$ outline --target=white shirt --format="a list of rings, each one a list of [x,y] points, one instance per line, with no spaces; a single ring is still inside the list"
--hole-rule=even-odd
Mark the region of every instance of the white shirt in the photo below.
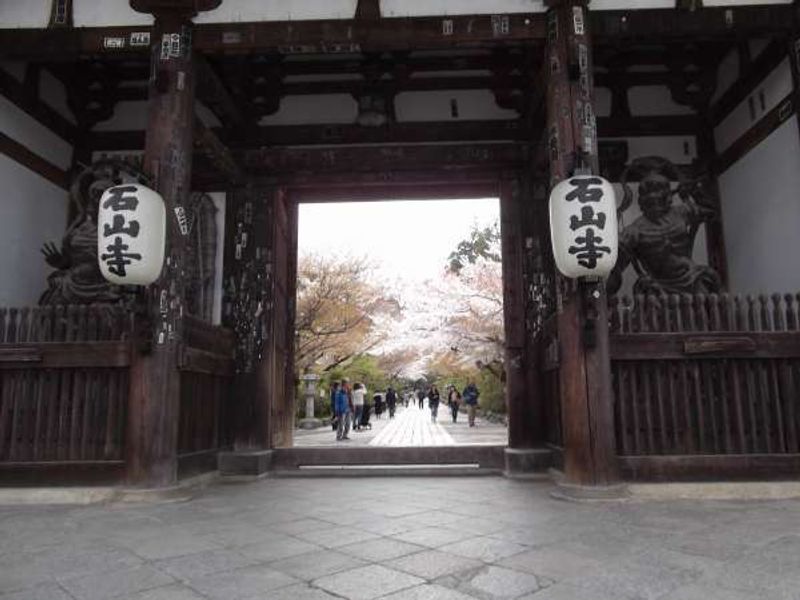
[[[359,388],[361,389],[356,389],[352,391],[353,405],[356,406],[364,406],[364,398],[366,394],[366,388]]]

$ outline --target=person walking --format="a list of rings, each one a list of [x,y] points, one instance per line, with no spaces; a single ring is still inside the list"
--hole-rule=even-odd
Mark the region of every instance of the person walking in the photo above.
[[[386,393],[386,402],[389,412],[389,418],[392,419],[394,418],[395,414],[397,399],[397,395],[393,388],[394,387],[389,386]]]
[[[363,413],[365,401],[365,398],[367,391],[364,385],[360,382],[356,382],[353,387],[352,395],[353,407],[353,430],[360,431],[361,429],[361,421]]]
[[[337,431],[336,400],[336,396],[338,392],[339,388],[339,381],[332,382],[330,393],[330,400],[331,422],[333,431]]]
[[[451,412],[452,418],[452,422],[456,424],[460,404],[461,402],[461,395],[455,386],[456,385],[451,385],[448,395],[448,404]]]
[[[335,406],[337,421],[337,441],[349,440],[348,434],[350,429],[350,410],[349,385],[344,379],[336,394]]]
[[[418,405],[420,409],[422,409],[424,404],[424,401],[425,393],[422,389],[418,389],[416,394],[418,399]]]
[[[465,405],[467,406],[469,427],[475,427],[475,416],[480,392],[473,381],[469,381],[462,393],[462,398]]]
[[[440,393],[437,386],[433,384],[430,389],[428,394],[428,398],[429,406],[431,413],[431,422],[435,424],[437,421],[438,413],[438,409],[440,401]]]

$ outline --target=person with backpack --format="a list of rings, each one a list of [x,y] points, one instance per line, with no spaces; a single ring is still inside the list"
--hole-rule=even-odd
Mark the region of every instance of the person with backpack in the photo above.
[[[463,403],[467,406],[469,427],[475,427],[475,418],[480,392],[473,381],[469,381],[467,386],[463,390],[462,395]]]

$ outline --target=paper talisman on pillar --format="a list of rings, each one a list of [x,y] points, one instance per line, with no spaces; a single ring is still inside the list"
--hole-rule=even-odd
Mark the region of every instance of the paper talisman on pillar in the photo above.
[[[98,259],[102,275],[111,283],[122,285],[148,285],[158,280],[164,263],[166,240],[166,212],[163,198],[156,192],[145,186],[137,184],[127,184],[112,187],[105,191],[100,201],[98,217]]]
[[[618,228],[616,212],[616,196],[613,186],[603,178],[591,175],[577,175],[557,184],[551,191],[549,202],[550,223],[553,252],[557,268],[565,276],[571,278],[587,277],[604,278],[610,274],[617,260],[618,250]]]

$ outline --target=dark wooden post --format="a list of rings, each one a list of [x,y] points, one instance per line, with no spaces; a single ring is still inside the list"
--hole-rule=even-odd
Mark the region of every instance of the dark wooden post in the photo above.
[[[567,483],[585,486],[608,486],[618,480],[615,444],[606,298],[604,284],[572,281],[560,278],[559,289],[558,327],[562,415],[564,434],[564,470]],[[593,100],[592,52],[589,28],[588,0],[547,0],[547,131],[551,186],[568,177],[581,167],[599,173],[597,145]]]
[[[526,326],[523,234],[522,187],[516,179],[501,182],[500,195],[501,233],[505,345],[505,388],[509,421],[508,446],[506,453],[506,473],[511,476],[531,472],[544,465],[547,454],[541,450],[541,392],[536,378],[531,379],[531,371],[536,369],[537,365],[531,363]]]
[[[716,218],[706,224],[706,246],[709,265],[716,270],[720,277],[723,288],[727,289],[729,281],[726,250],[722,217],[722,207],[718,179],[718,172],[716,144],[714,137],[713,126],[707,109],[701,111],[701,127],[696,138],[698,161],[704,170],[708,179],[709,191],[715,202]]]
[[[220,0],[200,2],[192,0],[131,0],[131,5],[136,11],[153,13],[155,18],[151,41],[151,70],[144,167],[156,190],[163,196],[167,210],[167,257],[159,280],[146,291],[150,324],[151,349],[149,353],[136,355],[132,363],[127,438],[128,481],[131,485],[150,488],[169,487],[177,482],[177,440],[180,393],[180,376],[177,363],[177,351],[181,340],[182,318],[184,312],[185,240],[177,218],[190,191],[192,146],[192,129],[194,121],[194,78],[192,54],[192,18],[197,11],[216,7]]]

